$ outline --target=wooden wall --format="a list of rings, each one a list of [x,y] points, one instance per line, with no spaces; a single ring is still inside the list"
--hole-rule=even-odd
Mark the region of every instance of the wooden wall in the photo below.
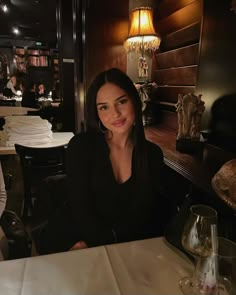
[[[93,79],[99,72],[112,67],[116,67],[126,72],[127,62],[127,58],[123,43],[128,33],[129,9],[129,1],[125,0],[120,0],[114,6],[114,2],[107,0],[100,0],[99,4],[95,1],[90,1],[87,16],[87,40],[86,46],[87,50],[86,65],[86,82],[88,87]]]
[[[202,125],[202,129],[209,129],[211,118],[211,108],[215,101],[226,95],[236,95],[235,71],[236,65],[235,53],[236,49],[235,29],[236,25],[236,13],[231,10],[231,0],[220,1],[208,0],[160,0],[155,7],[154,19],[155,25],[162,38],[161,46],[154,59],[152,76],[159,86],[155,100],[160,103],[162,118],[162,123],[173,130],[177,130],[177,118],[174,105],[177,101],[178,93],[183,93],[194,92],[197,94],[202,94],[202,98],[205,103],[206,109],[203,115]]]
[[[95,1],[83,0],[84,6],[82,10],[81,22],[83,23],[77,33],[81,38],[81,46],[78,46],[78,53],[75,53],[79,59],[78,64],[78,68],[79,84],[77,85],[76,106],[77,130],[82,130],[86,128],[86,116],[85,112],[86,96],[87,90],[96,75],[102,71],[112,67],[116,67],[126,72],[126,54],[123,43],[128,33],[129,5],[128,0],[119,0],[118,4],[114,5],[113,1],[105,0]],[[77,24],[78,29],[80,24]]]
[[[203,99],[206,103],[206,111],[204,112],[202,124],[204,128],[208,128],[211,117],[211,108],[214,102],[219,99],[232,94],[236,101],[236,76],[235,72],[236,66],[236,59],[235,55],[236,51],[236,40],[235,36],[236,22],[236,13],[231,10],[231,0],[218,1],[210,0],[205,0],[203,6],[204,16],[202,26],[200,58],[197,88],[197,92],[203,94]],[[232,107],[234,110],[235,106],[235,102]],[[236,120],[235,118],[234,126],[236,126]]]
[[[202,0],[183,0],[179,1],[171,0],[163,0],[155,7],[154,16],[154,20],[155,26],[162,39],[160,48],[154,57],[152,78],[159,86],[154,99],[160,105],[162,117],[160,121],[169,129],[177,130],[177,117],[175,109],[175,105],[177,101],[179,93],[185,94],[191,92],[195,92],[196,88],[198,70],[199,48],[200,34],[202,14]]]

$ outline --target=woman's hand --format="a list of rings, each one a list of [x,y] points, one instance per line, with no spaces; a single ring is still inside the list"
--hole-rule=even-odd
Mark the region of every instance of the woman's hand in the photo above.
[[[87,244],[83,241],[80,241],[78,242],[71,247],[70,250],[78,250],[88,248]]]

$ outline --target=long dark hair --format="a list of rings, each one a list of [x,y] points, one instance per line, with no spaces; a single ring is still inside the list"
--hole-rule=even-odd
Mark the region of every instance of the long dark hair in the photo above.
[[[125,91],[130,98],[133,104],[134,108],[135,115],[135,119],[132,136],[134,143],[135,151],[134,155],[135,167],[135,174],[139,181],[144,181],[147,176],[147,159],[146,144],[143,125],[142,118],[142,103],[140,97],[136,88],[133,82],[125,73],[120,70],[116,68],[112,68],[98,74],[88,89],[86,109],[87,115],[87,130],[95,132],[102,133],[101,126],[101,121],[99,124],[99,120],[96,103],[97,95],[99,90],[104,84],[108,83],[112,83],[116,85]],[[105,127],[102,125],[103,129]]]

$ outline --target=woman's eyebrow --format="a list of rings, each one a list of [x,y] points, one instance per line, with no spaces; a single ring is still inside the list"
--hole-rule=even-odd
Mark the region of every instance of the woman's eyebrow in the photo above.
[[[98,106],[99,105],[103,105],[107,103],[105,102],[101,102],[96,104]]]
[[[128,95],[124,94],[115,99],[115,101],[116,101],[122,98],[127,96]],[[96,104],[98,105],[96,106],[101,105],[108,104],[105,102],[100,102]]]
[[[127,96],[128,95],[124,94],[115,99],[115,101],[116,101],[122,98]]]

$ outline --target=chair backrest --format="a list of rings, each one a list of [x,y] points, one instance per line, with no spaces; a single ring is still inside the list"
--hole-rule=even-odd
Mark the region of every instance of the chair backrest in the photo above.
[[[65,174],[65,157],[66,145],[44,148],[32,147],[24,146],[19,144],[15,144],[15,149],[20,158],[22,168],[24,177],[41,177],[43,178],[52,175]]]
[[[44,148],[27,147],[19,144],[15,144],[15,149],[20,158],[23,176],[24,190],[24,200],[22,210],[22,216],[30,216],[33,206],[34,193],[40,185],[44,179],[50,176],[65,174],[65,157],[66,145],[54,147]]]

